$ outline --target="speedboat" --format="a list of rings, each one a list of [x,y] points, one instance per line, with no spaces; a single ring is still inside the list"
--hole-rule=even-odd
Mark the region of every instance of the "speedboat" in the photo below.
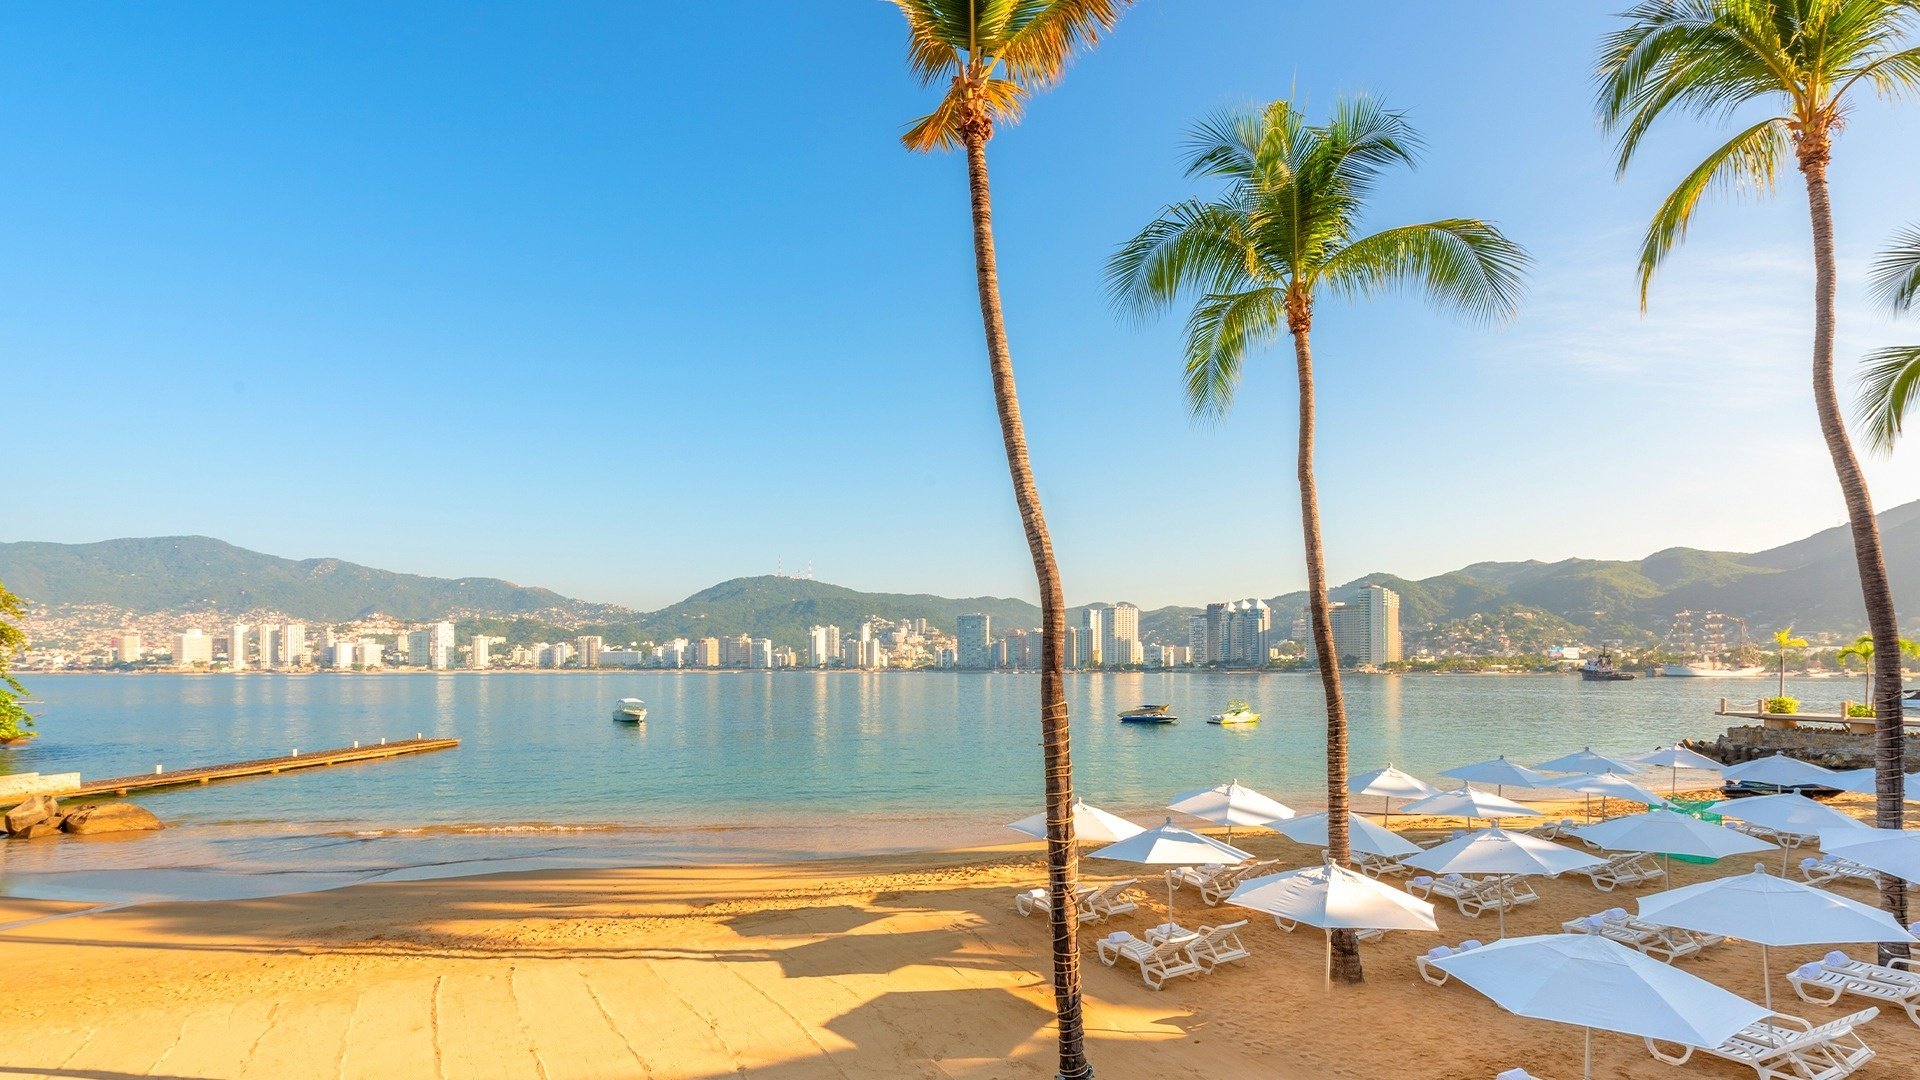
[[[1154,724],[1161,725],[1177,723],[1178,717],[1170,713],[1170,704],[1143,704],[1131,710],[1121,712],[1118,718],[1124,723]]]
[[[643,700],[635,698],[622,698],[613,711],[613,718],[620,721],[634,723],[644,723],[648,715],[648,711]]]
[[[1225,726],[1255,724],[1259,722],[1261,714],[1252,710],[1248,702],[1235,700],[1229,703],[1227,709],[1221,713],[1212,715],[1209,719],[1208,723]]]

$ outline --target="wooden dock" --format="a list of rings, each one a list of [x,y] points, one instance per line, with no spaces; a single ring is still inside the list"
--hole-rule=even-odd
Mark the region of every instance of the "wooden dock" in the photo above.
[[[1840,714],[1808,713],[1771,713],[1764,710],[1765,700],[1761,699],[1749,706],[1722,698],[1716,714],[1722,717],[1745,719],[1759,721],[1764,728],[1788,730],[1805,726],[1811,728],[1840,727],[1853,734],[1862,735],[1873,735],[1877,729],[1875,719],[1870,717],[1850,717],[1844,714],[1848,703],[1844,703]],[[1910,732],[1920,728],[1920,717],[1903,717],[1903,726]]]
[[[157,766],[153,773],[84,782],[79,788],[59,795],[62,799],[107,795],[124,796],[134,792],[186,785],[202,785],[214,781],[276,774],[296,770],[378,760],[458,747],[458,738],[414,738],[308,752],[295,751],[284,756],[166,771]]]

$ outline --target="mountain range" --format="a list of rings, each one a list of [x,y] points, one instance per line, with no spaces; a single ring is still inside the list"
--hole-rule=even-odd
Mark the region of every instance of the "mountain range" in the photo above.
[[[485,629],[517,639],[586,631],[619,641],[748,633],[786,644],[801,644],[808,626],[818,623],[850,627],[868,616],[921,617],[951,632],[958,614],[986,611],[999,627],[1031,627],[1039,622],[1038,607],[1020,599],[864,592],[808,579],[760,575],[722,582],[657,611],[642,612],[491,578],[442,578],[390,572],[334,559],[291,560],[251,551],[206,536],[119,539],[79,545],[38,542],[0,543],[0,581],[38,606],[139,615],[270,612],[318,623],[348,622],[378,613],[409,621],[460,618],[467,633]],[[1844,525],[1757,554],[1670,548],[1637,560],[1482,562],[1418,581],[1378,572],[1333,589],[1336,601],[1377,583],[1400,593],[1402,624],[1410,644],[1488,651],[1526,651],[1575,641],[1638,643],[1656,642],[1678,610],[1715,610],[1744,619],[1757,632],[1792,623],[1799,632],[1834,638],[1864,630],[1850,537]],[[1920,625],[1920,501],[1881,514],[1884,551],[1907,625]],[[1185,619],[1202,607],[1169,606],[1142,612],[1142,633],[1148,640],[1185,641]],[[1268,598],[1278,636],[1286,636],[1307,595],[1296,592]]]

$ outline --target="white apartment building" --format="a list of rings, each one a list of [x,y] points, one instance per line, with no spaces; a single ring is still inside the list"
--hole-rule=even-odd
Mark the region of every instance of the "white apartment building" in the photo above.
[[[115,635],[111,638],[110,645],[115,662],[129,664],[138,662],[142,658],[143,650],[142,636],[136,631]]]
[[[191,629],[175,637],[173,644],[173,664],[178,667],[185,667],[197,665],[204,666],[211,665],[213,658],[213,639],[198,629]]]
[[[992,641],[991,616],[984,613],[961,614],[957,621],[956,646],[957,666],[962,669],[973,670],[983,670],[996,666],[990,647]]]
[[[228,653],[230,668],[235,671],[246,670],[249,666],[248,648],[250,626],[237,623],[230,626],[228,638]]]

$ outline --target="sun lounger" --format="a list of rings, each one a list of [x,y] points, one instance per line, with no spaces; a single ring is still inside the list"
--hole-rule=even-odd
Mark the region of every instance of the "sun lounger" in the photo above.
[[[1809,1003],[1826,1006],[1835,1005],[1843,995],[1853,995],[1902,1009],[1915,1024],[1920,1024],[1920,984],[1882,981],[1872,977],[1852,974],[1816,963],[1809,963],[1789,973],[1788,980],[1799,997]]]
[[[1545,839],[1556,839],[1567,836],[1573,835],[1571,831],[1578,825],[1572,818],[1563,818],[1556,821],[1549,821],[1525,831],[1531,835]]]
[[[1828,952],[1821,962],[1823,966],[1836,971],[1898,985],[1920,986],[1920,962],[1910,958],[1895,958],[1886,966],[1866,961],[1856,960],[1839,950]]]
[[[1789,849],[1793,849],[1810,844],[1817,844],[1818,836],[1786,832],[1738,820],[1727,820],[1725,826],[1744,834]]]
[[[1278,859],[1265,859],[1234,865],[1206,864],[1194,867],[1177,867],[1166,871],[1167,881],[1176,889],[1184,887],[1196,889],[1208,905],[1217,905],[1227,897],[1240,882],[1277,863]]]
[[[1196,932],[1198,938],[1190,943],[1190,955],[1208,974],[1222,964],[1248,958],[1251,954],[1241,941],[1237,933],[1248,925],[1248,921],[1244,919],[1216,926],[1200,926]]]
[[[1524,879],[1517,876],[1492,877],[1475,880],[1455,874],[1448,874],[1438,878],[1423,876],[1412,878],[1407,887],[1411,894],[1423,898],[1438,896],[1452,900],[1463,915],[1476,918],[1488,911],[1508,910],[1539,899],[1538,895]]]
[[[1403,859],[1363,852],[1354,852],[1353,857],[1355,868],[1376,879],[1407,874],[1412,872]]]
[[[1802,858],[1800,866],[1803,877],[1809,884],[1820,886],[1835,882],[1860,882],[1879,888],[1881,881],[1880,875],[1872,869],[1828,852],[1818,859]]]
[[[1029,889],[1017,894],[1014,899],[1017,912],[1024,917],[1037,913],[1051,913],[1051,890],[1043,886]],[[1078,888],[1075,906],[1080,922],[1093,921],[1099,917],[1087,907],[1086,900],[1098,890],[1094,887],[1082,885]]]
[[[1665,926],[1630,917],[1624,909],[1615,908],[1608,911],[1562,923],[1564,932],[1594,934],[1612,940],[1669,963],[1681,958],[1698,954],[1708,946],[1719,943],[1725,939],[1718,935],[1705,935],[1679,928]]]
[[[1459,947],[1437,946],[1422,955],[1416,956],[1415,962],[1421,978],[1432,985],[1439,986],[1446,984],[1450,978],[1449,974],[1430,962],[1441,959],[1480,947],[1482,943],[1476,939],[1467,939]]]
[[[1081,902],[1088,914],[1082,916],[1082,921],[1104,921],[1115,916],[1138,911],[1138,904],[1125,895],[1138,883],[1137,879],[1128,878],[1102,887],[1086,895]]]
[[[1115,931],[1099,941],[1097,950],[1100,961],[1111,968],[1123,959],[1139,964],[1143,980],[1148,987],[1159,991],[1171,977],[1202,975],[1206,971],[1194,957],[1192,947],[1198,937],[1188,936],[1171,939],[1156,945],[1139,938],[1126,931]]]
[[[1681,1053],[1665,1053],[1654,1039],[1645,1040],[1650,1053],[1657,1059],[1678,1066],[1689,1060],[1696,1049],[1753,1068],[1761,1080],[1836,1080],[1853,1074],[1876,1056],[1855,1030],[1878,1015],[1878,1008],[1870,1008],[1816,1027],[1805,1019],[1779,1014],[1745,1028],[1715,1048],[1685,1046]]]
[[[1576,871],[1589,877],[1594,886],[1601,891],[1610,892],[1619,887],[1645,884],[1665,876],[1665,872],[1648,854],[1635,852],[1616,855],[1608,859],[1604,864]]]

